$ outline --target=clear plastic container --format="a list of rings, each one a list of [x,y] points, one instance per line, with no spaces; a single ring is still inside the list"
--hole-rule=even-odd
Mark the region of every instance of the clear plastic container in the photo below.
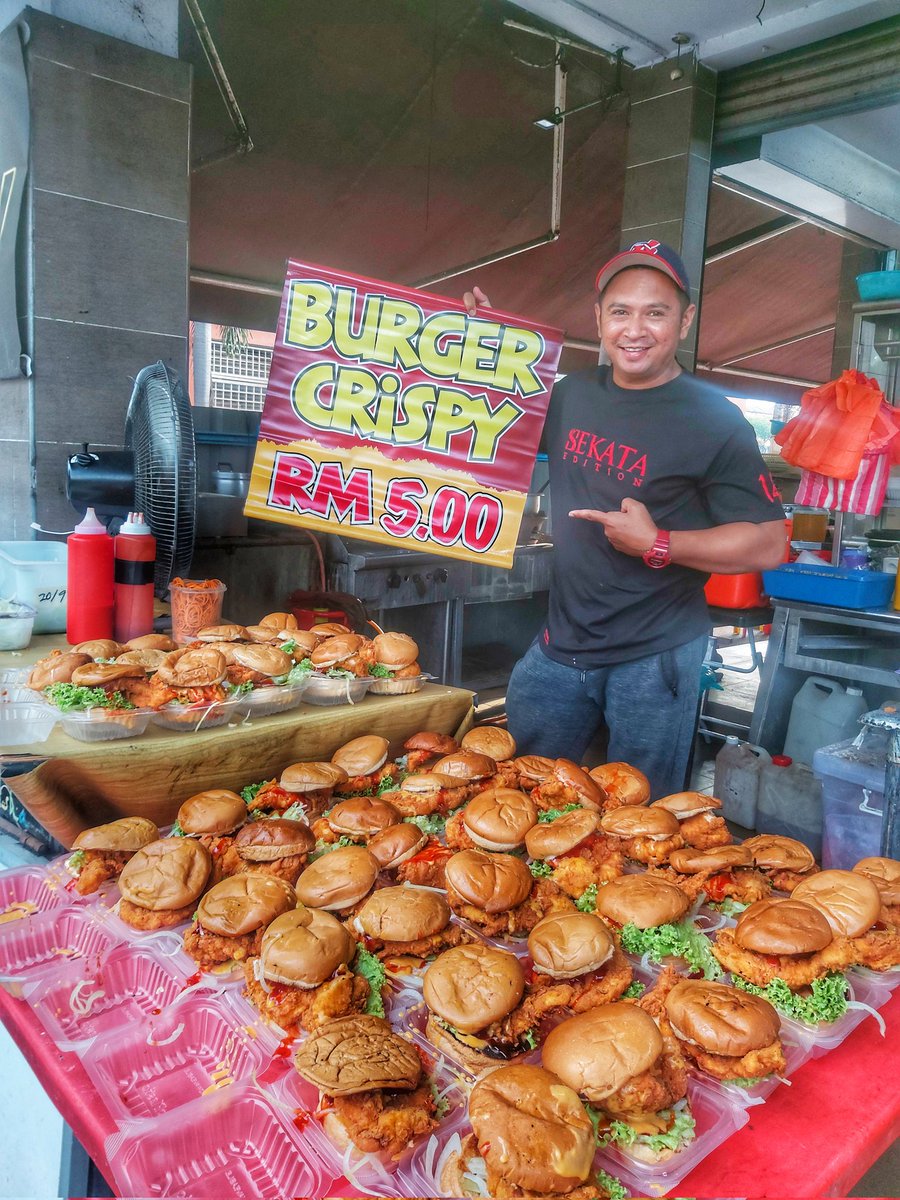
[[[332,706],[359,703],[364,699],[371,685],[371,678],[344,677],[333,677],[312,673],[302,698],[302,702],[319,706]]]
[[[805,1034],[783,1022],[780,1037],[787,1065],[780,1076],[772,1075],[765,1078],[752,1087],[742,1087],[734,1083],[720,1081],[694,1067],[694,1072],[703,1083],[712,1090],[721,1090],[732,1102],[752,1107],[762,1103],[785,1081],[790,1081],[802,1065],[812,1057],[813,1048],[811,1039]]]
[[[33,699],[16,702],[0,703],[0,747],[10,747],[43,743],[49,736],[60,717],[60,713],[42,701]]]
[[[817,750],[814,756],[813,768],[823,787],[823,833],[822,864],[825,869],[851,869],[862,857],[880,856],[887,756],[890,739],[885,730],[867,730],[862,739],[849,740]]]
[[[21,997],[24,985],[59,967],[68,960],[88,956],[104,956],[116,942],[115,934],[86,908],[65,907],[46,911],[26,920],[0,925],[0,985],[16,997]]]
[[[18,650],[27,647],[31,639],[36,611],[31,605],[15,601],[0,600],[0,651]]]
[[[83,1053],[98,1036],[106,1037],[131,1026],[145,1016],[158,1014],[182,993],[186,985],[186,977],[172,959],[157,954],[151,949],[115,946],[101,962],[92,956],[64,966],[60,972],[26,987],[24,997],[60,1050]]]
[[[116,709],[93,708],[90,709],[59,714],[60,726],[65,733],[72,737],[85,742],[105,741],[138,737],[146,731],[152,711],[145,709]]]
[[[199,730],[219,727],[244,718],[243,696],[238,695],[221,701],[187,706],[175,704],[166,705],[152,713],[153,723],[168,730],[187,733]]]
[[[69,903],[69,897],[58,879],[46,869],[38,867],[27,867],[0,872],[0,926],[31,917],[41,912],[65,906]]]
[[[163,1115],[205,1094],[223,1093],[236,1082],[249,1079],[269,1062],[277,1042],[273,1035],[258,1023],[245,1024],[246,1008],[227,993],[197,992],[187,994],[158,1014],[151,1014],[119,1035],[96,1041],[83,1056],[84,1065],[106,1107],[117,1120],[146,1121]]]
[[[783,835],[802,841],[813,853],[817,860],[821,859],[823,827],[823,793],[821,781],[815,776],[810,766],[800,762],[794,762],[787,755],[777,755],[761,768],[755,827],[758,832]]]
[[[153,1197],[245,1197],[249,1200],[280,1200],[284,1197],[325,1196],[333,1179],[324,1167],[311,1141],[293,1126],[290,1119],[273,1101],[249,1084],[238,1085],[197,1100],[150,1124],[128,1125],[107,1139],[104,1147],[118,1195]]]
[[[0,595],[13,598],[36,609],[33,634],[65,632],[66,620],[67,567],[68,552],[66,544],[47,541],[2,541],[0,545]]]
[[[300,705],[307,686],[306,681],[295,684],[255,688],[240,695],[241,707],[251,718],[268,716],[294,709]]]
[[[390,680],[373,676],[369,688],[370,693],[374,695],[401,695],[412,694],[419,691],[432,676],[425,674],[419,675],[398,680]]]
[[[219,624],[221,620],[222,608],[226,585],[218,579],[204,580],[180,580],[169,584],[173,640],[179,645],[189,644],[201,629]],[[183,586],[191,583],[195,586]]]
[[[883,972],[879,972],[860,966],[852,967],[849,973],[852,982],[858,977],[871,987],[885,992],[885,1004],[891,992],[900,985],[900,964]]]

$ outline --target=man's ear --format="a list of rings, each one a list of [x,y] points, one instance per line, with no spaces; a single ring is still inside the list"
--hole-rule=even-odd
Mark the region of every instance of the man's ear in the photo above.
[[[690,329],[697,311],[695,304],[689,304],[682,315],[679,338],[681,340],[685,339]]]
[[[601,320],[601,306],[598,300],[594,305],[594,309],[596,321],[598,336],[602,341]]]

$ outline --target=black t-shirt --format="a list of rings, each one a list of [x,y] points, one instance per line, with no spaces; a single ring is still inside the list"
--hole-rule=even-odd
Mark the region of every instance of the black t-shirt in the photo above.
[[[612,548],[601,525],[567,516],[570,509],[620,510],[622,499],[630,496],[645,504],[658,527],[667,530],[696,530],[739,521],[763,523],[784,517],[780,500],[757,447],[754,431],[737,407],[719,391],[685,372],[663,385],[648,389],[622,389],[613,383],[609,366],[564,377],[554,388],[543,439],[548,452],[554,528],[555,560],[547,626],[539,639],[545,653],[554,660],[586,669],[633,660],[684,644],[710,628],[703,590],[708,574],[673,563],[660,570]]]

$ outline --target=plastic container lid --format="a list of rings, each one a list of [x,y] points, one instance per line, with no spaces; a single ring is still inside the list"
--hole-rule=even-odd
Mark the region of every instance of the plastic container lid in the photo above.
[[[790,756],[784,755],[773,755],[771,759],[771,764],[781,767],[787,767],[792,765],[793,760]]]

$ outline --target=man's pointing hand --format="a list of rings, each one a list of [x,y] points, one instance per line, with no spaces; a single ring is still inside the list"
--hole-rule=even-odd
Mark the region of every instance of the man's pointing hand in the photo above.
[[[571,510],[568,516],[601,524],[611,545],[618,551],[638,558],[653,546],[657,535],[657,527],[644,504],[631,498],[625,498],[622,502],[620,511],[580,510]]]

